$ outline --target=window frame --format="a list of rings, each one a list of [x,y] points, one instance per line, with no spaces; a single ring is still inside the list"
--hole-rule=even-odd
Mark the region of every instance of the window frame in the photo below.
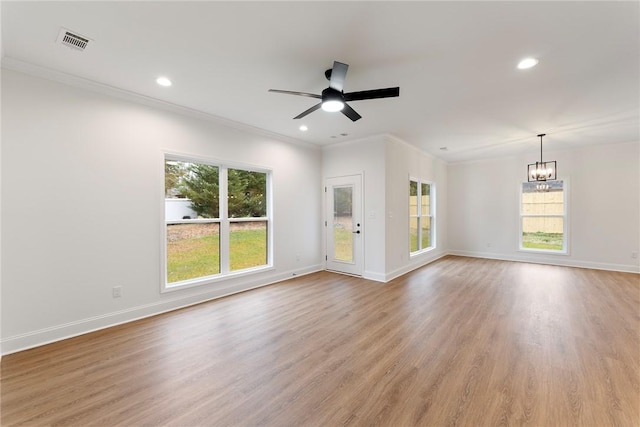
[[[190,155],[166,151],[162,153],[161,207],[161,293],[222,282],[231,278],[246,276],[274,269],[273,260],[273,194],[272,188],[273,173],[271,169],[263,167],[219,160],[195,155]],[[219,212],[217,218],[200,218],[184,220],[176,220],[166,221],[164,170],[166,161],[173,161],[200,164],[218,167],[219,191]],[[219,223],[219,260],[220,264],[219,273],[175,282],[168,283],[167,260],[167,224]],[[228,194],[227,173],[229,169],[233,169],[266,174],[265,198],[266,202],[266,216],[260,217],[229,217],[227,199]],[[239,270],[230,270],[230,224],[235,222],[266,222],[266,247],[267,255],[266,264]]]
[[[563,192],[563,214],[523,214],[523,185],[532,183],[524,181],[519,184],[519,219],[518,242],[518,251],[529,253],[560,255],[570,255],[569,244],[569,184],[569,178],[558,177],[555,181],[561,181]],[[523,247],[523,224],[524,218],[563,218],[563,250],[542,249],[530,248]]]
[[[409,192],[408,196],[409,206],[409,220],[408,229],[409,243],[408,247],[410,259],[411,258],[433,250],[436,248],[436,187],[434,182],[429,180],[421,179],[409,176]],[[422,230],[423,218],[430,218],[431,233],[430,246],[422,249]],[[418,250],[411,252],[411,219],[417,218],[418,242]],[[429,206],[430,210],[428,214],[422,214],[422,184],[429,185]],[[417,215],[412,215],[411,210],[411,182],[417,183]]]

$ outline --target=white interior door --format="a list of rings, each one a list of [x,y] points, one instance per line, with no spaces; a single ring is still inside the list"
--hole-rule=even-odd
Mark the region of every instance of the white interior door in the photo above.
[[[362,180],[361,175],[344,176],[326,179],[325,193],[326,197],[326,241],[327,245],[326,266],[327,270],[362,276],[363,269],[363,248],[364,230],[362,220]]]

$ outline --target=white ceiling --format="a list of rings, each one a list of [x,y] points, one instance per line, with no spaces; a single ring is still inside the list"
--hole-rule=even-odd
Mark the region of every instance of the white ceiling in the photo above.
[[[179,2],[2,2],[2,44],[4,64],[29,64],[55,70],[318,145],[325,145],[378,134],[391,134],[449,162],[538,153],[539,141],[535,134],[546,132],[545,150],[566,150],[582,145],[640,141],[640,2]],[[323,72],[336,60],[349,64],[344,92],[400,86],[400,97],[349,103],[364,117],[355,123],[338,113],[315,112],[300,121],[291,119],[317,102],[313,99],[266,92],[269,88],[318,93],[328,86]],[[55,43],[61,26],[93,39],[85,53]],[[516,70],[516,63],[525,56],[539,57],[540,65],[527,71]],[[157,86],[154,79],[163,74],[174,82],[170,89]],[[302,122],[310,128],[305,134],[297,129]]]

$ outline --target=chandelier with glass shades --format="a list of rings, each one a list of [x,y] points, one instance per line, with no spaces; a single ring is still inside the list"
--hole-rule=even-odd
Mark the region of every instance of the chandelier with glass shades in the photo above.
[[[546,134],[539,134],[540,140],[540,161],[533,164],[529,164],[527,174],[528,178],[528,182],[543,182],[555,180],[557,179],[557,172],[556,161],[551,161],[543,162],[542,139]],[[548,189],[548,184],[539,184],[539,190],[544,190]]]

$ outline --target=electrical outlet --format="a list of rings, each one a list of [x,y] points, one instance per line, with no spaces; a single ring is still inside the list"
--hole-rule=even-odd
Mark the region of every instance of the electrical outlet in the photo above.
[[[633,259],[637,259],[638,257],[638,252],[635,252],[635,251],[631,253],[631,258]]]
[[[487,247],[490,248],[491,247],[491,243],[487,243]]]
[[[113,298],[120,298],[122,295],[122,286],[116,286],[112,288],[112,294]]]

